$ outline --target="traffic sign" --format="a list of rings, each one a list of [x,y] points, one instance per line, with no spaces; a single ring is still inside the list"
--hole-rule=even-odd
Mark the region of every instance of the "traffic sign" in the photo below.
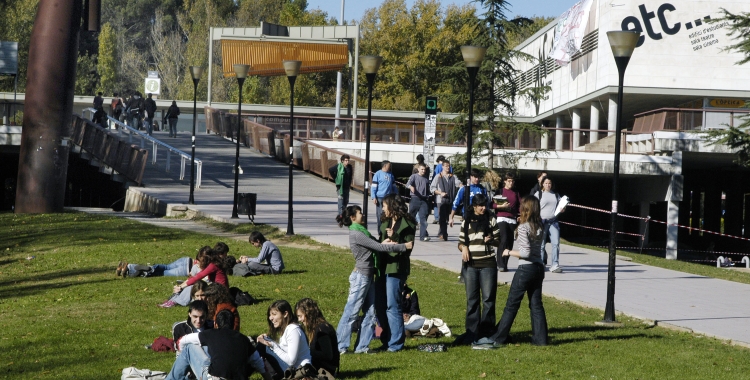
[[[146,78],[145,81],[145,89],[144,93],[146,94],[151,93],[157,95],[161,94],[160,93],[160,78]]]

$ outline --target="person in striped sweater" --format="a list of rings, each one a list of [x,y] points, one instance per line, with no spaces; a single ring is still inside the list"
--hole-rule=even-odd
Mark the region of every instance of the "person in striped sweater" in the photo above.
[[[470,344],[481,338],[488,337],[494,333],[495,319],[495,306],[497,283],[497,264],[494,246],[498,246],[500,239],[500,231],[493,213],[487,209],[488,198],[483,194],[478,193],[471,199],[471,205],[461,226],[458,248],[462,255],[462,275],[464,279],[467,299],[466,314],[466,332],[456,339],[454,345]],[[468,237],[466,233],[466,223],[468,223]]]

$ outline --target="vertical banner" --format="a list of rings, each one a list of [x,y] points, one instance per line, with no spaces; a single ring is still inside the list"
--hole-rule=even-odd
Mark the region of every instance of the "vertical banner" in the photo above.
[[[559,17],[554,36],[554,42],[549,56],[554,59],[561,66],[565,66],[571,61],[571,57],[580,50],[582,42],[587,25],[590,11],[593,0],[581,0]]]
[[[427,167],[431,181],[434,171],[430,168],[434,165],[435,153],[435,146],[437,107],[437,97],[426,97],[425,120],[423,154],[425,158],[425,163],[429,166]]]

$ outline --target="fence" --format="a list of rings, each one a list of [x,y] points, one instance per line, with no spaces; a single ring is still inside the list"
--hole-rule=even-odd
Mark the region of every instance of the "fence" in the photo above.
[[[148,159],[148,151],[131,144],[120,139],[117,132],[103,128],[77,115],[73,115],[72,124],[71,142],[79,147],[84,151],[92,155],[95,159],[109,167],[129,180],[141,185],[146,163]]]

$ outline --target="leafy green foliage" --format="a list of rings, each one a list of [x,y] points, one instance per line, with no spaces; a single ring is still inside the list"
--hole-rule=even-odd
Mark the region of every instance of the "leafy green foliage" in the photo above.
[[[75,90],[75,94],[84,94],[93,96],[96,92],[98,81],[96,55],[79,55],[77,59]]]
[[[114,28],[108,23],[104,23],[99,36],[99,51],[97,63],[97,71],[99,75],[99,89],[107,96],[116,91],[116,78],[117,62],[116,39]]]

